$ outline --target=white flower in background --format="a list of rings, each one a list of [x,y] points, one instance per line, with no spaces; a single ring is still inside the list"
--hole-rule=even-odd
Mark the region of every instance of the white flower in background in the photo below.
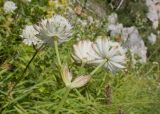
[[[88,16],[87,19],[90,24],[92,24],[94,21],[92,16]]]
[[[4,4],[3,8],[6,14],[7,13],[14,12],[14,11],[17,7],[15,3],[11,1],[6,1]]]
[[[23,38],[23,42],[28,45],[29,45],[29,46],[33,44],[34,45],[38,45],[42,44],[42,41],[37,38],[36,36],[38,33],[34,28],[32,25],[28,25],[30,26],[25,26],[25,28],[23,30],[21,35],[19,35]]]
[[[106,38],[98,37],[94,44],[93,43],[93,48],[96,53],[97,54],[91,54],[91,56],[93,56],[96,60],[92,62],[92,64],[96,64],[96,65],[101,63],[105,61],[106,59],[107,61],[104,65],[105,68],[111,70],[109,71],[114,72],[120,69],[126,68],[124,66],[126,62],[126,57],[125,53],[126,51],[122,48],[118,42],[113,42]]]
[[[146,58],[147,49],[136,27],[132,26],[133,27],[123,27],[123,24],[118,23],[118,18],[117,14],[114,13],[112,14],[108,17],[108,23],[109,21],[108,28],[109,33],[110,31],[110,36],[113,37],[120,36],[121,39],[120,40],[123,47],[124,48],[127,50],[130,50],[132,57],[133,63],[139,62],[141,63],[145,63],[147,56]],[[150,1],[149,0],[147,4],[149,4]],[[134,56],[138,56],[138,60],[136,57]]]
[[[102,25],[101,21],[96,19],[94,22],[96,27],[101,27]]]
[[[112,14],[108,16],[108,23],[111,24],[116,24],[118,21],[118,15],[116,13],[112,13]]]
[[[91,77],[92,76],[87,75],[79,76],[75,79],[72,81],[72,74],[69,70],[67,66],[65,65],[62,70],[62,78],[66,86],[67,87],[71,89],[78,88],[79,88],[87,84],[89,81]]]
[[[146,4],[148,7],[148,11],[147,16],[150,21],[152,21],[153,25],[153,28],[156,29],[158,28],[160,16],[160,1],[158,0],[146,0]]]
[[[155,34],[151,33],[148,37],[149,42],[152,44],[152,45],[156,43],[157,36]]]
[[[133,55],[138,56],[139,58],[138,60],[134,60],[141,63],[145,63],[146,62],[147,54],[146,56],[147,52],[147,48],[144,43],[144,42],[141,37],[136,27],[127,27],[123,29],[122,32],[122,36],[121,36],[123,39],[123,45],[121,45],[125,48],[130,50],[132,54]],[[133,63],[137,63],[135,62],[133,61]],[[133,57],[135,56],[131,56]]]
[[[145,47],[140,47],[134,46],[129,49],[131,53],[133,65],[137,63],[137,62],[142,63],[146,63],[147,57],[146,58],[147,48]]]
[[[73,45],[74,53],[73,58],[79,63],[89,63],[94,60],[94,57],[90,56],[90,53],[94,53],[92,46],[93,42],[92,42],[89,40],[81,40],[83,41],[79,41],[77,44]]]
[[[38,35],[35,35],[45,43],[47,43],[53,45],[53,41],[55,40],[54,37],[56,37],[59,43],[61,43],[67,41],[69,36],[71,36],[72,32],[71,33],[72,27],[70,23],[69,23],[67,19],[59,15],[56,15],[52,17],[51,18],[42,20],[39,24],[40,25],[36,25],[35,28],[39,33]]]
[[[87,26],[88,23],[87,20],[83,20],[82,19],[81,24],[83,27]]]
[[[110,36],[113,37],[114,37],[121,34],[123,28],[123,24],[118,23],[118,15],[116,13],[112,13],[112,14],[108,16],[108,26],[107,30],[110,32]]]
[[[115,24],[117,25],[110,24],[112,25],[108,25],[108,29],[110,32],[111,37],[114,37],[121,34],[122,33],[123,25],[121,24]]]
[[[83,20],[79,18],[76,20],[76,23],[82,25],[82,27],[86,27],[88,23],[87,20]]]

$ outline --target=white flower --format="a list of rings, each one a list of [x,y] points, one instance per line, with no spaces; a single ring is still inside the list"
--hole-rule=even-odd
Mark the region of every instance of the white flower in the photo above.
[[[81,20],[79,17],[76,21],[77,21],[77,24],[82,25],[82,27],[88,26],[86,25],[88,24],[87,20]]]
[[[6,1],[4,4],[3,8],[5,12],[5,13],[9,13],[14,11],[17,7],[15,3],[11,1]]]
[[[155,34],[151,33],[148,37],[149,42],[152,44],[152,45],[156,43],[157,36]]]
[[[42,41],[37,38],[36,36],[38,33],[34,28],[32,25],[28,25],[30,26],[25,26],[25,28],[23,30],[21,35],[19,35],[23,38],[23,42],[28,45],[29,45],[29,46],[33,44],[34,45],[38,45],[42,44]]]
[[[123,25],[121,24],[117,24],[113,25],[115,24],[112,24],[108,25],[108,31],[110,31],[110,35],[113,37],[114,37],[121,34],[122,33]]]
[[[112,13],[112,14],[108,16],[108,23],[111,24],[116,24],[118,21],[118,15],[116,13]]]
[[[90,56],[90,53],[94,53],[92,46],[93,42],[92,42],[89,40],[81,40],[83,41],[79,41],[77,44],[73,45],[74,53],[73,57],[74,57],[75,60],[79,63],[89,63],[94,60],[94,57]]]
[[[125,68],[124,65],[126,62],[125,50],[122,48],[118,42],[113,42],[106,38],[99,37],[95,42],[93,45],[93,48],[96,53],[97,54],[91,54],[91,56],[93,56],[96,60],[91,63],[94,64],[99,64],[106,60],[108,61],[104,64],[104,67],[108,69],[113,72],[117,71],[119,69]]]
[[[150,21],[152,21],[153,25],[152,23],[154,29],[157,29],[158,27],[160,16],[160,1],[158,0],[146,0],[146,5],[147,5],[149,10],[148,11],[147,16]]]
[[[157,30],[159,23],[158,19],[156,22],[155,20],[152,24],[152,26],[155,30],[156,28]]]
[[[52,17],[51,18],[42,20],[39,24],[40,25],[36,25],[35,28],[35,29],[40,33],[36,36],[40,39],[45,43],[48,43],[52,45],[54,40],[55,40],[54,37],[56,37],[59,43],[61,43],[69,39],[68,38],[70,35],[71,37],[71,31],[72,27],[70,23],[69,23],[67,19],[59,15],[56,15]]]
[[[87,19],[90,25],[91,24],[94,22],[94,21],[92,16],[88,16]]]
[[[134,46],[129,49],[131,52],[132,60],[133,64],[136,64],[137,62],[142,63],[146,63],[147,57],[146,58],[147,49],[148,48],[144,47],[141,45],[143,47],[140,47]],[[141,42],[142,44],[144,43],[142,42]]]
[[[121,37],[123,38],[123,42],[124,42],[122,46],[127,49],[131,51],[132,57],[133,57],[132,60],[134,60],[133,63],[140,62],[140,63],[144,63],[146,62],[147,54],[146,56],[147,50],[147,49],[144,43],[144,42],[141,37],[136,27],[128,27],[127,29],[127,27],[122,30],[122,35]],[[136,60],[137,59],[133,56],[137,56],[140,58]],[[134,57],[135,59],[135,60],[133,59]],[[137,62],[134,62],[135,61]]]
[[[121,34],[123,28],[123,24],[118,23],[118,15],[116,13],[112,13],[112,14],[108,16],[108,26],[107,30],[110,32],[110,36],[113,37],[114,37]]]
[[[71,89],[75,88],[79,88],[83,86],[88,83],[89,79],[90,81],[91,76],[87,75],[82,76],[78,76],[77,78],[72,81],[72,74],[69,70],[67,66],[65,65],[62,70],[62,78],[66,86],[67,87]]]

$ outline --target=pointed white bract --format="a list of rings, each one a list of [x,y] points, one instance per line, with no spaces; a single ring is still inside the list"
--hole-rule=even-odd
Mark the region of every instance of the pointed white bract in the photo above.
[[[105,68],[111,70],[109,71],[114,72],[120,69],[126,68],[125,67],[126,61],[126,57],[125,53],[126,51],[122,48],[118,42],[113,42],[106,38],[99,37],[98,39],[97,37],[97,39],[93,45],[93,48],[96,53],[96,55],[94,54],[95,55],[90,54],[92,55],[90,56],[94,56],[96,60],[91,63],[95,64],[99,64],[106,60],[108,61],[104,64],[104,66]]]
[[[79,88],[87,84],[89,81],[91,77],[89,75],[79,76],[75,79],[72,81],[72,73],[71,73],[66,65],[64,65],[62,71],[62,78],[66,86],[67,87],[71,89],[78,88]]]
[[[78,88],[82,87],[88,83],[91,77],[92,76],[86,75],[82,76],[78,76],[75,80],[74,79],[70,86],[72,88]]]
[[[89,40],[83,40],[81,41],[80,41],[76,44],[73,45],[74,52],[73,57],[78,63],[91,63],[89,62],[94,61],[95,58],[91,56],[90,57],[90,53],[94,53],[92,46],[93,42],[92,42]]]
[[[21,35],[20,35],[23,39],[23,43],[26,43],[24,44],[31,46],[29,45],[34,45],[38,46],[42,44],[42,41],[37,38],[36,35],[38,34],[38,30],[37,32],[32,25],[29,25],[25,26],[25,28],[23,30]]]
[[[11,13],[9,12],[13,13],[15,9],[16,11],[17,7],[15,3],[11,1],[6,1],[4,4],[3,8],[6,14],[7,13]]]
[[[56,15],[52,17],[51,18],[42,20],[39,24],[35,26],[35,29],[40,33],[36,36],[40,39],[45,43],[53,45],[53,42],[55,39],[56,38],[60,44],[61,43],[67,41],[69,36],[71,36],[72,32],[71,33],[72,27],[70,23],[69,23],[67,19],[59,15]]]
[[[71,84],[72,78],[72,74],[69,70],[67,66],[68,65],[64,65],[63,67],[62,74],[62,79],[66,86],[67,87],[69,87]]]

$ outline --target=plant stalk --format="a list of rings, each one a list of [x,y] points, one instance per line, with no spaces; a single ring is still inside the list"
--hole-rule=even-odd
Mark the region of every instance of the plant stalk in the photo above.
[[[58,64],[61,68],[62,65],[59,53],[58,46],[58,41],[56,40],[54,40],[54,44],[56,53]]]
[[[24,76],[26,72],[29,67],[29,66],[34,59],[38,53],[43,47],[43,43],[36,51],[33,55],[32,57],[26,66],[21,76],[20,75],[20,80],[19,78],[18,82],[24,79],[26,77]]]

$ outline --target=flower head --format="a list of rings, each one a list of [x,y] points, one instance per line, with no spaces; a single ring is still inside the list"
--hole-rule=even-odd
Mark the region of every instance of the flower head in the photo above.
[[[3,8],[5,12],[5,13],[9,13],[15,11],[13,10],[17,9],[17,7],[15,3],[11,1],[6,1],[4,4]]]
[[[90,53],[94,53],[94,51],[92,47],[93,42],[92,42],[89,40],[82,40],[81,42],[80,40],[77,44],[73,45],[74,52],[73,57],[78,63],[89,63],[94,60],[94,57],[90,56]]]
[[[42,20],[39,24],[40,25],[36,25],[35,28],[39,33],[40,34],[36,35],[39,39],[43,40],[45,44],[46,43],[53,44],[53,42],[55,39],[56,37],[59,43],[61,43],[69,39],[68,38],[70,35],[71,37],[71,31],[72,27],[70,23],[69,23],[67,19],[59,15],[56,15],[52,17],[51,18]]]
[[[93,45],[93,48],[96,53],[97,54],[92,55],[92,54],[90,55],[95,57],[95,61],[91,62],[94,64],[99,64],[106,60],[108,61],[104,64],[104,67],[108,69],[113,72],[117,71],[119,69],[125,68],[124,65],[126,62],[126,58],[125,53],[126,51],[122,48],[118,42],[113,42],[106,38],[99,37],[95,42]]]
[[[35,28],[31,25],[27,26],[29,25],[25,26],[25,28],[23,30],[21,35],[19,35],[23,38],[23,42],[28,45],[29,45],[29,46],[33,44],[34,45],[38,45],[42,44],[42,41],[37,38],[36,35],[37,34],[39,33],[34,29]]]
[[[91,77],[89,75],[79,76],[74,80],[72,82],[72,74],[69,70],[67,66],[66,65],[63,67],[62,74],[62,78],[66,86],[67,87],[71,89],[75,88],[79,88],[85,85],[86,84],[87,84]]]

